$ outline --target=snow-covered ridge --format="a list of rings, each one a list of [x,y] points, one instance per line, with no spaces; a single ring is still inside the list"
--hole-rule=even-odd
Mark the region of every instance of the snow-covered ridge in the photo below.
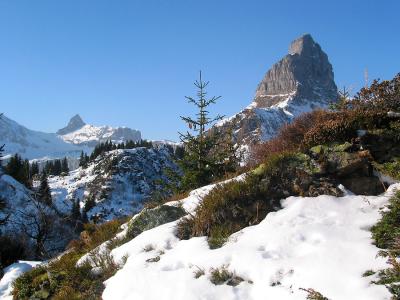
[[[135,141],[139,141],[141,137],[140,131],[135,130],[125,127],[121,127],[99,126],[95,126],[86,124],[81,128],[77,130],[67,134],[59,136],[65,141],[77,145],[86,145],[92,147],[101,142],[109,141],[110,140],[114,143],[120,143],[125,142],[130,140]]]
[[[79,156],[80,152],[85,149],[66,142],[54,133],[47,133],[31,130],[10,119],[3,115],[0,119],[0,145],[5,144],[5,155],[17,153],[23,157],[29,159],[48,157],[49,158],[57,158],[65,156],[70,156],[74,157]]]

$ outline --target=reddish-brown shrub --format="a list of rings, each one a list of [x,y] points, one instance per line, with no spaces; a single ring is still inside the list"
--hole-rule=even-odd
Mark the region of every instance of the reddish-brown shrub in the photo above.
[[[276,137],[266,142],[253,146],[250,153],[249,164],[250,166],[254,166],[268,159],[272,155],[288,151],[298,151],[306,133],[314,126],[319,123],[329,119],[332,113],[322,110],[316,110],[314,111],[302,114],[291,123],[283,125]]]

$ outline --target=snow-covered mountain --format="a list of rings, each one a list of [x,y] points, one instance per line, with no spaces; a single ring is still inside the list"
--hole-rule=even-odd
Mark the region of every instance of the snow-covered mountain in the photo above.
[[[258,86],[253,102],[239,113],[218,123],[216,129],[223,130],[231,127],[239,144],[247,146],[270,139],[275,136],[282,125],[291,122],[297,115],[319,108],[325,108],[332,102],[337,101],[337,88],[334,81],[334,75],[328,57],[308,33],[291,42],[289,53],[278,62],[272,66]]]
[[[82,151],[90,153],[98,143],[110,140],[115,143],[122,143],[130,140],[135,141],[141,140],[141,135],[140,131],[124,127],[96,126],[85,124],[79,115],[74,116],[69,122],[67,126],[57,131],[57,133],[47,133],[31,130],[10,119],[3,115],[0,119],[0,145],[5,144],[5,156],[17,153],[26,159],[43,161],[50,159],[65,157],[74,158],[78,158]]]
[[[66,142],[56,134],[52,133],[47,133],[31,130],[6,117],[3,114],[0,119],[0,145],[5,144],[5,155],[8,155],[16,153],[27,159],[44,158],[57,158],[65,156],[78,157],[80,153],[84,148]]]
[[[140,131],[124,127],[97,126],[86,124],[79,115],[74,115],[76,116],[72,117],[67,126],[57,131],[57,133],[65,142],[71,143],[75,145],[93,147],[100,142],[103,142],[111,140],[114,143],[120,143],[125,142],[130,140],[135,141],[141,140],[141,135]]]

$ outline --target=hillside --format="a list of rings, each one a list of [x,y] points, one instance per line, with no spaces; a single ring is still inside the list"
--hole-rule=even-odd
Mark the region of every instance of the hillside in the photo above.
[[[159,146],[151,149],[141,148],[109,151],[99,157],[85,168],[79,168],[73,171],[67,176],[54,176],[49,178],[49,183],[55,205],[60,212],[71,213],[73,202],[78,201],[81,209],[86,211],[89,220],[104,221],[131,215],[141,209],[143,205],[143,201],[147,199],[155,188],[159,180],[166,180],[164,173],[165,168],[177,169],[172,156],[167,147]]]
[[[44,299],[70,297],[80,299],[90,296],[96,299],[239,299],[263,299],[267,296],[278,299],[315,299],[319,300],[376,299],[397,299],[399,292],[398,243],[400,226],[397,221],[400,216],[399,169],[399,125],[400,119],[398,94],[400,83],[400,74],[390,81],[375,82],[367,89],[363,89],[351,100],[342,97],[333,111],[315,111],[301,116],[282,128],[275,138],[259,146],[257,166],[236,177],[191,191],[187,197],[151,208],[145,208],[124,224],[115,221],[87,228],[76,241],[70,244],[69,250],[57,259],[29,271],[17,279],[14,286],[14,293],[17,297],[26,298],[42,295]]]

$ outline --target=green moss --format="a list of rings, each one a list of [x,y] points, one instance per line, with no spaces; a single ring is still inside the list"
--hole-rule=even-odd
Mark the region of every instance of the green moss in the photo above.
[[[321,155],[325,153],[328,149],[328,147],[324,145],[316,145],[318,146],[311,147],[309,151],[314,154],[317,155]]]
[[[379,171],[385,175],[389,176],[394,179],[396,180],[400,180],[400,158],[396,157],[397,158],[394,158],[392,162],[383,163],[383,164],[374,163],[374,165]]]
[[[335,152],[345,152],[349,150],[352,146],[352,144],[348,142],[345,142],[345,143],[333,146],[332,149]]]

